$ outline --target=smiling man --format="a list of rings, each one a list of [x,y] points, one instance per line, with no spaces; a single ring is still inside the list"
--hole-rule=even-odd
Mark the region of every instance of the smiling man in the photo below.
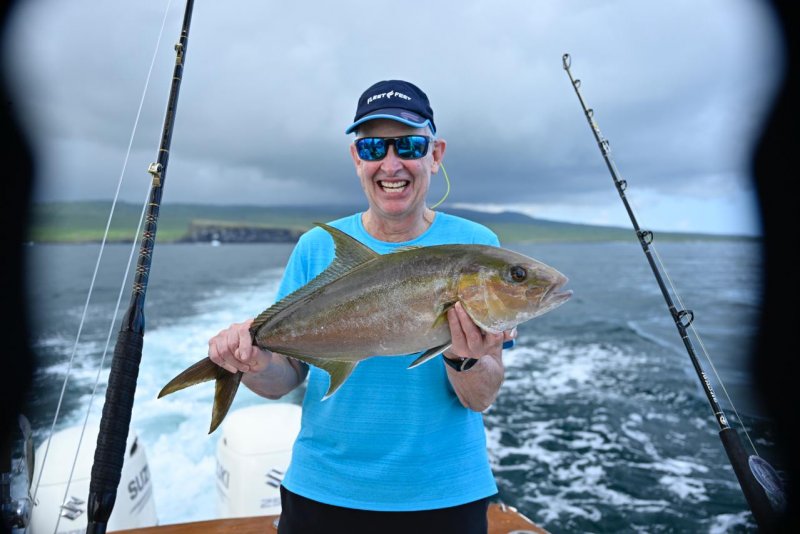
[[[406,370],[416,356],[365,359],[335,395],[323,401],[329,380],[326,372],[293,359],[254,347],[249,329],[252,320],[231,325],[209,341],[209,359],[231,372],[242,371],[244,384],[262,397],[278,399],[308,379],[300,433],[294,445],[291,464],[281,487],[282,509],[279,532],[283,534],[325,532],[389,532],[486,533],[488,500],[497,490],[487,457],[482,411],[493,403],[504,377],[501,348],[515,336],[514,330],[498,334],[482,332],[458,303],[447,314],[453,345],[439,358],[417,368]],[[367,210],[329,223],[382,255],[403,247],[445,244],[499,244],[496,235],[480,224],[430,209],[425,203],[432,174],[438,173],[447,144],[437,136],[432,109],[425,93],[410,82],[391,80],[375,83],[360,96],[354,121],[345,132],[356,136],[349,150],[368,203]],[[335,248],[328,232],[316,227],[302,236],[289,259],[278,294],[279,299],[310,282],[332,262]]]

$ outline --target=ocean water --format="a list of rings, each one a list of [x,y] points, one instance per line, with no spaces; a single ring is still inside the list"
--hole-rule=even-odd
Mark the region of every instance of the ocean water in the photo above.
[[[485,414],[489,451],[502,499],[551,532],[749,532],[756,528],[720,442],[710,408],[639,245],[632,243],[505,245],[546,262],[568,275],[575,296],[559,309],[520,326],[517,347],[505,352],[506,380],[497,401]],[[226,325],[258,313],[271,304],[292,245],[174,245],[156,246],[146,304],[146,332],[132,424],[147,452],[160,524],[213,518],[216,435],[207,434],[214,388],[198,386],[157,401],[156,394],[169,379],[207,353],[207,340]],[[761,263],[759,244],[751,242],[688,242],[655,244],[688,309],[695,311],[695,326],[760,454],[769,460],[774,440],[753,394],[748,365],[760,311]],[[95,245],[34,245],[29,248],[30,273],[29,290],[38,367],[27,410],[38,446],[48,435],[73,348],[99,248]],[[111,330],[111,346],[102,371],[98,372],[130,249],[122,244],[106,247],[71,372],[57,429],[82,423],[88,409],[91,420],[98,421],[119,319]],[[738,422],[696,340],[692,340],[728,417]],[[241,388],[232,409],[266,401]],[[131,283],[125,280],[121,308],[127,308]],[[281,401],[300,403],[301,389]],[[99,391],[90,408],[91,391],[99,375]]]

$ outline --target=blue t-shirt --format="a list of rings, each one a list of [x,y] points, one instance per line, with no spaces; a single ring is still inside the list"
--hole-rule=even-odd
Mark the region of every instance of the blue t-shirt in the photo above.
[[[417,355],[398,357],[373,357],[360,362],[347,380],[332,397],[322,402],[329,385],[329,375],[324,371],[311,365],[303,405],[301,429],[293,448],[292,460],[283,482],[290,491],[323,503],[351,508],[382,511],[408,511],[451,507],[494,495],[497,489],[488,461],[482,415],[462,406],[447,378],[445,366],[440,356],[414,369],[406,369]],[[404,246],[426,246],[442,244],[477,244],[500,245],[496,235],[484,226],[461,218],[438,212],[430,228],[414,240],[401,243],[382,242],[366,233],[359,213],[330,223],[382,255]],[[314,228],[301,237],[290,258],[278,293],[279,299],[304,285],[325,269],[334,259],[333,239],[322,228]]]

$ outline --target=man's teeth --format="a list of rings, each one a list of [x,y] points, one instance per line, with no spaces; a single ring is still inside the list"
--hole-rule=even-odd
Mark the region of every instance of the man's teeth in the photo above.
[[[399,192],[405,189],[408,185],[410,181],[403,180],[401,181],[380,181],[379,184],[385,192]]]

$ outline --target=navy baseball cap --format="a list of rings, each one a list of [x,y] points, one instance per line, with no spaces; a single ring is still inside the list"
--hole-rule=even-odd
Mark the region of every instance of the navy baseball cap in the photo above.
[[[416,128],[430,127],[431,131],[435,134],[436,130],[433,118],[433,112],[426,94],[412,83],[400,80],[384,80],[376,83],[367,89],[359,99],[354,121],[347,129],[345,133],[350,134],[361,124],[367,121],[375,119],[388,119],[397,121]]]

